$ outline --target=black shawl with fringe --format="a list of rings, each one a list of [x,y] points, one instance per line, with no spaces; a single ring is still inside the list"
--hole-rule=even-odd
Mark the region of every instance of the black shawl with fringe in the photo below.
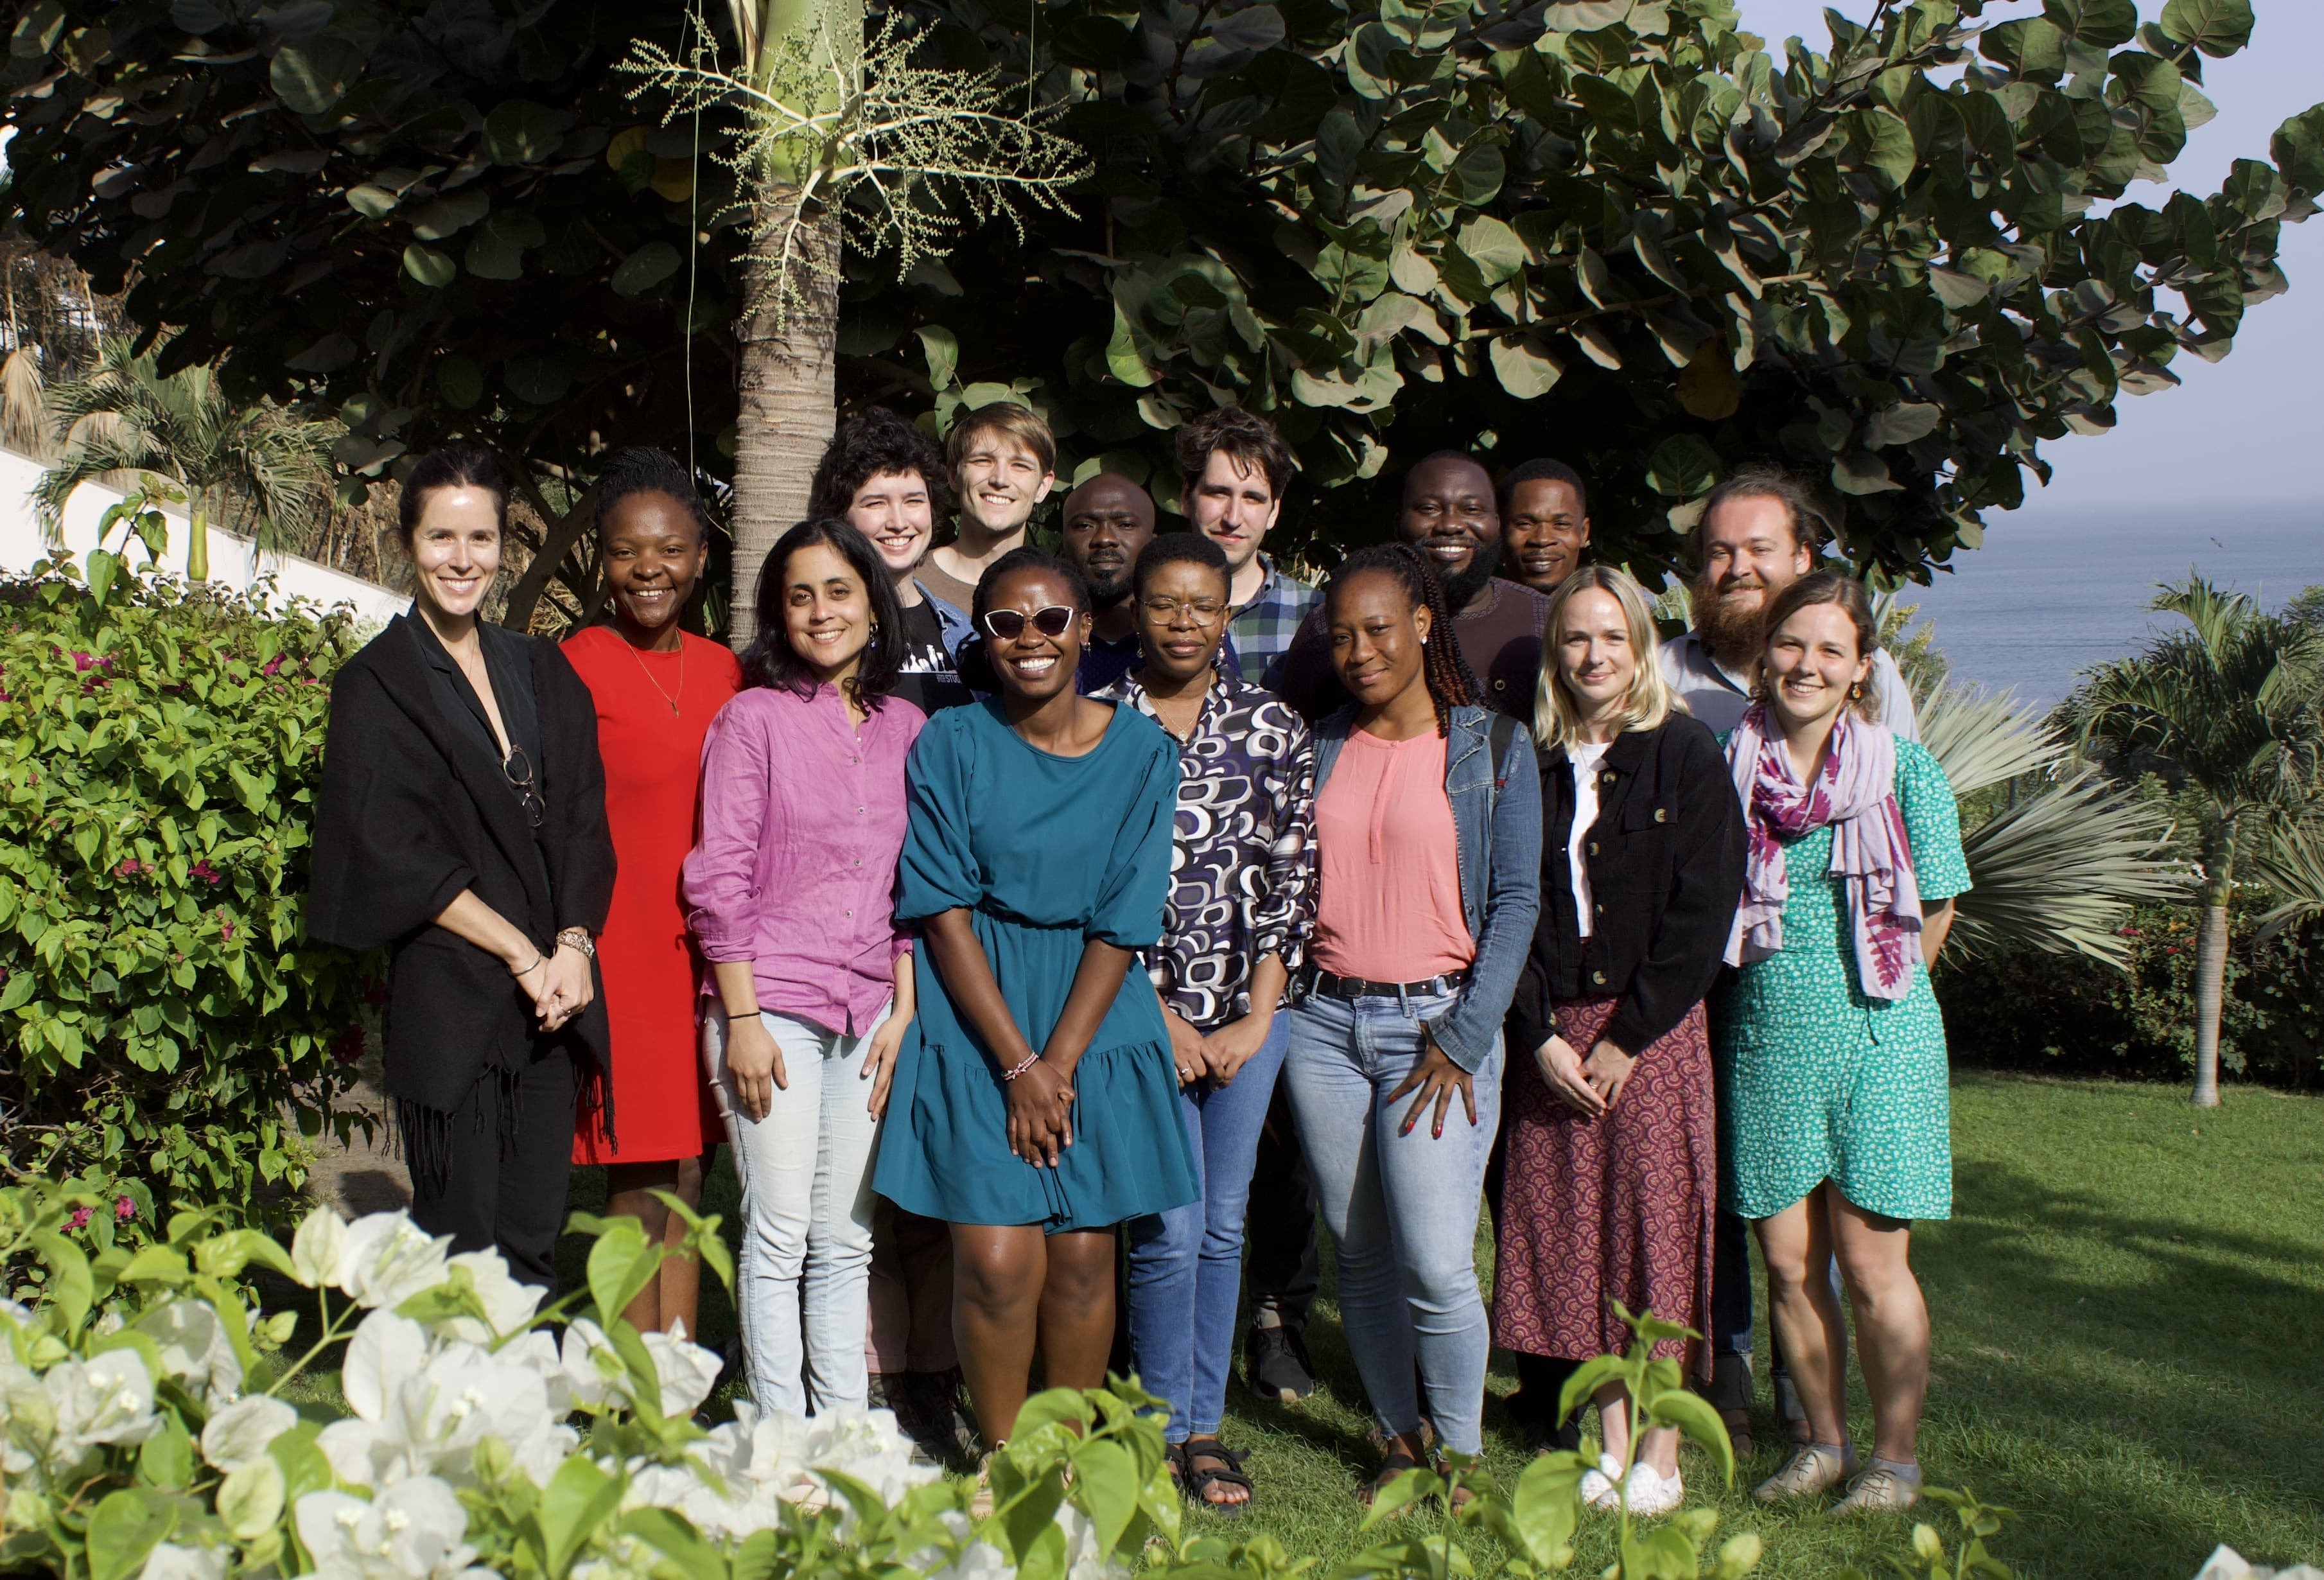
[[[436,707],[414,615],[400,616],[341,669],[334,681],[323,774],[318,799],[306,922],[310,939],[354,949],[392,950],[384,1036],[384,1080],[414,1183],[443,1190],[450,1116],[487,1076],[511,1085],[541,1044],[567,1048],[575,1063],[582,1117],[600,1116],[610,1136],[609,1033],[601,984],[590,1007],[554,1034],[539,1032],[529,999],[501,960],[432,922],[466,889],[518,928],[546,955],[566,927],[602,933],[610,907],[615,870],[592,698],[553,642],[503,632],[492,636],[522,644],[537,706],[541,748],[535,775],[546,816],[537,836],[493,756]],[[503,1130],[514,1123],[515,1102],[502,1103]]]

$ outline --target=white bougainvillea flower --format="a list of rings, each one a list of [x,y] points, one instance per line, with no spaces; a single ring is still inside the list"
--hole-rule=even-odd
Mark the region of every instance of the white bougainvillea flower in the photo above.
[[[690,1417],[708,1396],[723,1367],[723,1358],[715,1352],[678,1336],[659,1333],[644,1334],[643,1343],[656,1367],[660,1394],[660,1413],[666,1418]]]
[[[239,1400],[212,1415],[201,1432],[199,1442],[204,1459],[215,1468],[226,1472],[264,1455],[270,1444],[297,1423],[297,1410],[282,1401],[262,1395]]]
[[[293,1517],[300,1538],[315,1562],[314,1580],[493,1580],[490,1570],[470,1567],[476,1554],[464,1543],[467,1520],[452,1488],[434,1477],[416,1476],[385,1489],[369,1502],[336,1491],[308,1493],[298,1501]]]
[[[37,1464],[37,1455],[54,1433],[54,1413],[40,1377],[18,1363],[0,1346],[0,1478],[12,1483],[31,1475]]]
[[[158,1543],[148,1556],[139,1575],[139,1580],[224,1580],[229,1554],[223,1548],[191,1548],[166,1542]]]
[[[447,1259],[447,1267],[466,1269],[472,1287],[486,1311],[485,1322],[468,1317],[453,1317],[438,1326],[441,1332],[473,1344],[487,1344],[523,1330],[531,1320],[547,1291],[540,1287],[523,1284],[513,1279],[503,1256],[495,1250],[456,1254]]]
[[[297,1280],[306,1288],[337,1285],[349,1227],[335,1208],[322,1206],[310,1212],[296,1229],[290,1249],[290,1258]]]
[[[363,1306],[391,1310],[410,1297],[443,1282],[451,1236],[431,1237],[414,1224],[405,1213],[399,1212],[368,1215],[347,1227],[334,1281],[346,1294]]]
[[[142,1359],[133,1349],[109,1351],[88,1361],[70,1359],[50,1368],[41,1380],[53,1424],[42,1456],[53,1479],[79,1464],[97,1446],[141,1443],[161,1424],[153,1410],[154,1383]]]
[[[206,1408],[215,1409],[238,1397],[243,1381],[242,1366],[214,1309],[204,1300],[177,1299],[139,1316],[134,1329],[154,1339],[164,1372],[176,1380]]]
[[[493,1354],[502,1363],[523,1367],[542,1379],[551,1413],[561,1419],[576,1407],[569,1381],[555,1335],[535,1328],[503,1344]]]
[[[509,1358],[468,1344],[431,1340],[418,1323],[386,1311],[376,1311],[358,1327],[343,1364],[342,1387],[354,1418],[330,1424],[318,1440],[339,1479],[360,1487],[384,1487],[413,1475],[435,1475],[465,1484],[473,1477],[474,1447],[487,1437],[499,1437],[528,1475],[544,1483],[578,1437],[562,1424],[531,1350]]]
[[[891,1504],[911,1487],[938,1478],[936,1466],[912,1463],[910,1445],[889,1411],[831,1411],[809,1420],[779,1412],[759,1413],[748,1400],[737,1400],[735,1420],[715,1428],[689,1449],[689,1457],[726,1486],[728,1495],[707,1505],[690,1500],[682,1506],[696,1527],[739,1538],[779,1523],[785,1503],[820,1507],[830,1500],[824,1471],[842,1474],[872,1487]]]

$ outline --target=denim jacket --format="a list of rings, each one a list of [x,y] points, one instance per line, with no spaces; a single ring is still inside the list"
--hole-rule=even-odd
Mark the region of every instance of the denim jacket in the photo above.
[[[948,655],[957,661],[961,644],[973,633],[970,615],[934,593],[925,583],[916,580],[914,584],[923,597],[932,607],[937,618],[943,644]]]
[[[1489,750],[1491,714],[1479,707],[1453,708],[1447,744],[1445,789],[1455,823],[1458,872],[1463,918],[1477,949],[1469,981],[1449,1010],[1428,1026],[1434,1040],[1454,1063],[1472,1075],[1490,1054],[1527,959],[1540,904],[1541,796],[1532,740],[1522,727],[1512,729],[1497,768]],[[1355,722],[1352,704],[1325,717],[1315,729],[1315,790],[1319,797]]]

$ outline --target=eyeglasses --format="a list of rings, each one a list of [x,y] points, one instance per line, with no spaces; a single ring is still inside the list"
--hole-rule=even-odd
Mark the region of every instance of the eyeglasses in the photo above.
[[[1140,600],[1142,608],[1150,616],[1159,622],[1171,623],[1183,613],[1200,624],[1207,626],[1217,624],[1225,614],[1226,606],[1222,601],[1212,599],[1185,600],[1157,596]]]
[[[521,747],[512,745],[502,765],[503,775],[517,795],[531,827],[540,828],[544,823],[545,808],[537,791],[533,768]]]
[[[1028,619],[1038,634],[1053,639],[1062,637],[1078,616],[1079,611],[1074,606],[1052,605],[1036,610],[1029,615],[1016,610],[991,610],[984,614],[983,623],[988,634],[997,642],[1010,642],[1021,637]]]

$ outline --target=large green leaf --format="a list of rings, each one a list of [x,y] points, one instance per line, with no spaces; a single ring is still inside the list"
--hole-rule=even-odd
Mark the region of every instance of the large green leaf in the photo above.
[[[2043,14],[2075,42],[2108,50],[2130,42],[2135,33],[2138,21],[2135,0],[2043,0]]]
[[[2163,33],[2174,42],[2193,46],[2208,55],[2223,58],[2242,50],[2249,42],[2255,21],[2250,0],[2168,0],[2161,14],[2160,25]]]
[[[331,109],[344,97],[348,85],[364,64],[363,52],[354,44],[326,33],[308,40],[285,43],[270,64],[269,81],[285,106],[300,115],[319,115]]]
[[[1502,337],[1489,343],[1489,358],[1502,386],[1512,395],[1524,401],[1547,394],[1562,375],[1563,367],[1539,338],[1528,333]]]

